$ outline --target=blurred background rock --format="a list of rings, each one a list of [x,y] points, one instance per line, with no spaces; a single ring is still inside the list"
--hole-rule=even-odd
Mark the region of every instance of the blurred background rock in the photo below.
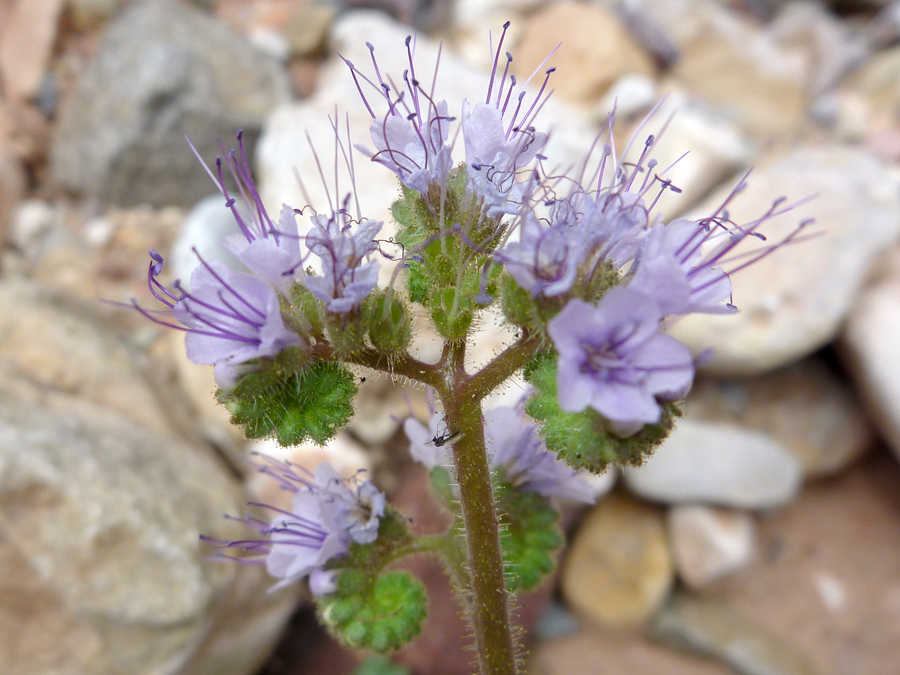
[[[660,204],[667,218],[708,211],[750,166],[756,169],[730,214],[739,221],[761,214],[776,196],[817,197],[772,223],[771,234],[813,217],[822,236],[784,249],[735,279],[736,317],[697,317],[671,327],[693,349],[715,348],[687,403],[688,419],[644,467],[608,476],[597,485],[603,496],[593,509],[565,508],[570,541],[554,581],[521,601],[530,672],[550,675],[747,674],[896,675],[900,661],[900,43],[900,2],[887,0],[0,0],[0,672],[16,675],[349,674],[360,661],[323,636],[300,589],[266,595],[270,582],[256,567],[211,564],[196,534],[230,537],[223,513],[240,513],[250,497],[274,498],[273,486],[247,474],[246,447],[213,401],[211,372],[186,361],[181,338],[103,300],[144,299],[148,247],[168,253],[178,276],[190,274],[192,245],[213,258],[233,222],[183,137],[210,163],[240,128],[269,210],[303,203],[292,170],[314,177],[306,131],[329,162],[334,108],[357,141],[365,141],[368,118],[337,51],[362,63],[370,40],[389,69],[405,35],[416,30],[419,59],[429,67],[443,41],[439,92],[452,106],[481,93],[490,62],[487,34],[509,19],[516,74],[526,78],[556,44],[554,94],[541,116],[554,130],[550,161],[566,167],[588,148],[615,102],[622,139],[665,93],[663,116],[678,110],[657,150],[663,166],[690,150],[670,176],[685,192]],[[388,381],[363,372],[358,414],[349,430],[326,448],[304,447],[281,452],[310,467],[326,458],[350,472],[365,466],[423,530],[443,525],[428,505],[425,478],[408,460],[395,418],[408,410],[400,392]],[[429,583],[432,616],[424,636],[394,658],[419,673],[467,673],[472,654],[462,650],[466,634],[438,564],[414,563]],[[372,218],[384,218],[398,190],[392,175],[356,157],[361,205]],[[499,348],[504,333],[486,331],[473,358],[481,363]]]

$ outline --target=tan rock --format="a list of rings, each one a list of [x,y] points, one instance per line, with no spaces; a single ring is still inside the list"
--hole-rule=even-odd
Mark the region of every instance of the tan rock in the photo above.
[[[552,86],[561,97],[582,103],[596,101],[621,76],[630,73],[653,75],[655,70],[652,59],[633,39],[619,20],[611,13],[598,6],[567,1],[553,4],[530,18],[515,53],[513,68],[521,82],[527,79],[562,41],[562,45],[542,70],[555,65],[558,69],[551,79]],[[543,79],[542,71],[535,78]]]
[[[326,43],[329,29],[336,15],[336,11],[331,5],[307,2],[298,5],[284,29],[285,35],[291,50],[291,54],[295,56],[308,56],[319,51]]]
[[[586,626],[578,634],[566,638],[543,641],[537,644],[530,655],[527,666],[529,675],[638,675],[735,675],[733,671],[726,666],[704,658],[681,653],[649,641],[646,637],[623,630],[612,630],[604,627]]]
[[[801,50],[785,48],[753,21],[713,0],[638,0],[632,5],[653,17],[657,24],[664,27],[678,49],[679,57],[670,73],[671,80],[697,98],[728,114],[755,137],[764,139],[784,136],[795,132],[804,120],[807,92],[806,60]]]
[[[12,673],[71,673],[175,675],[182,672],[246,675],[255,670],[269,651],[294,602],[289,592],[279,597],[263,594],[271,582],[260,568],[210,563],[209,549],[198,540],[198,533],[230,539],[244,535],[241,527],[222,518],[223,513],[240,513],[244,496],[232,475],[209,451],[143,427],[105,408],[17,377],[6,368],[0,383],[0,506],[2,579],[17,579],[15,586],[4,583],[0,592],[20,609],[11,615],[0,611],[0,671]],[[205,663],[204,651],[217,642],[215,631],[224,626],[247,639],[238,641],[242,654],[227,645],[218,646],[231,652],[212,669]],[[234,615],[226,621],[218,615],[227,606]],[[188,671],[180,670],[188,660],[197,665]]]
[[[758,523],[760,557],[743,573],[724,579],[716,595],[752,623],[794,645],[812,662],[813,672],[822,675],[860,674],[873,675],[895,675],[900,658],[900,641],[896,640],[900,623],[900,578],[896,572],[900,555],[900,497],[896,488],[900,483],[900,468],[890,453],[882,452],[865,459],[837,477],[807,486],[793,505]]]
[[[146,427],[162,433],[171,433],[171,425],[160,402],[141,374],[142,354],[128,348],[111,334],[110,327],[84,306],[50,294],[29,282],[8,277],[0,287],[0,359],[18,373],[46,387],[71,394],[105,406]]]
[[[673,506],[668,512],[667,521],[674,559],[679,577],[691,588],[699,589],[722,577],[741,570],[749,564],[755,554],[755,524],[752,516],[745,512],[697,505]]]
[[[60,12],[65,4],[65,0],[29,0],[15,3],[8,22],[0,31],[0,74],[3,84],[3,89],[9,96],[23,100],[28,99],[36,93],[46,70],[56,37]]]
[[[17,157],[5,149],[3,142],[4,138],[0,134],[0,246],[8,242],[11,221],[15,207],[24,196],[26,185],[26,178],[22,167]]]
[[[786,156],[762,162],[749,178],[747,188],[729,205],[728,214],[735,223],[746,223],[761,215],[774,198],[787,195],[791,201],[815,198],[765,223],[760,229],[769,242],[778,242],[806,218],[815,217],[815,226],[807,229],[822,235],[783,248],[733,276],[734,302],[741,311],[736,315],[692,315],[676,323],[670,332],[697,353],[711,347],[714,351],[703,367],[707,372],[748,375],[779,367],[806,355],[831,341],[836,335],[868,273],[900,232],[900,196],[896,183],[882,163],[864,151],[843,146],[799,147]],[[693,214],[707,216],[719,206],[732,188],[727,186],[710,196]],[[734,253],[758,249],[759,242],[749,237]]]
[[[665,599],[673,579],[673,565],[667,542],[663,517],[659,510],[620,494],[615,494],[606,498],[593,509],[581,525],[571,544],[562,570],[561,587],[566,601],[578,612],[602,624],[613,626],[628,626],[642,623],[656,611]]]

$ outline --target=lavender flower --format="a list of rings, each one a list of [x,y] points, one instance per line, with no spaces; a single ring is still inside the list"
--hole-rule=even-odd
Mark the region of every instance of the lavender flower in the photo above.
[[[286,296],[294,279],[294,271],[301,267],[303,263],[294,211],[287,204],[283,205],[277,228],[264,207],[251,173],[244,148],[241,131],[237,134],[238,150],[232,149],[226,154],[222,147],[224,159],[220,156],[216,161],[216,175],[212,173],[192,145],[195,154],[226,199],[226,207],[230,208],[241,233],[226,237],[224,243],[226,248],[252,272],[272,285]],[[229,194],[223,171],[223,162],[226,166],[253,217],[248,221],[237,207],[237,200]]]
[[[376,260],[363,264],[364,258],[377,250],[378,246],[374,239],[382,227],[382,221],[363,219],[354,235],[350,233],[353,224],[345,208],[328,216],[319,213],[311,218],[314,228],[306,237],[306,244],[310,251],[322,260],[322,276],[304,276],[303,281],[312,293],[326,304],[327,310],[337,313],[346,313],[359,305],[372,291],[377,284],[379,264]]]
[[[517,180],[518,174],[538,156],[548,140],[547,134],[534,130],[533,121],[545,100],[544,93],[550,75],[555,69],[548,69],[543,85],[527,110],[520,119],[526,91],[521,91],[516,98],[517,103],[509,119],[504,121],[516,83],[516,77],[511,74],[506,88],[512,56],[506,52],[506,64],[494,96],[494,86],[504,38],[511,22],[507,21],[497,47],[485,102],[472,105],[466,100],[463,104],[461,123],[465,146],[469,188],[483,200],[489,216],[517,212],[523,200],[523,191]]]
[[[577,472],[557,460],[556,456],[547,449],[535,426],[518,407],[497,407],[485,412],[485,437],[492,464],[503,469],[507,479],[523,490],[538,493],[547,497],[560,497],[591,504],[595,501],[594,491],[589,484],[582,480]]]
[[[448,142],[450,124],[454,118],[450,117],[446,101],[435,101],[432,94],[427,93],[416,78],[413,60],[414,45],[410,36],[406,40],[409,68],[403,75],[405,89],[398,94],[392,92],[392,83],[385,82],[375,59],[373,46],[368,43],[378,84],[366,77],[349,60],[343,59],[350,69],[364,103],[373,120],[370,129],[375,152],[361,145],[354,146],[365,155],[394,172],[404,185],[426,195],[430,184],[444,185],[452,167],[451,151]],[[388,112],[381,116],[375,114],[360,85],[361,78],[383,96],[388,106]]]
[[[692,384],[694,368],[690,352],[675,339],[658,333],[662,313],[653,299],[633,289],[618,286],[608,291],[596,307],[575,298],[548,324],[548,331],[558,351],[557,392],[560,407],[567,412],[579,412],[589,406],[609,420],[614,431],[623,437],[635,433],[645,424],[658,422],[661,412],[657,399],[668,401],[684,397]]]
[[[262,538],[233,541],[226,541],[203,537],[221,550],[238,549],[259,554],[253,558],[235,558],[242,562],[265,564],[270,575],[281,580],[270,590],[276,590],[308,576],[313,593],[323,594],[334,591],[334,574],[324,569],[329,560],[346,555],[352,542],[368,545],[377,539],[380,520],[385,510],[385,496],[369,481],[361,482],[342,479],[329,463],[321,463],[313,473],[289,463],[263,456],[266,465],[259,465],[260,471],[273,477],[286,489],[294,493],[289,511],[263,504],[250,503],[276,513],[271,524],[250,516],[240,520],[258,531]]]
[[[522,220],[520,240],[508,244],[495,254],[495,259],[500,262],[522,288],[529,290],[533,296],[542,295],[552,298],[571,290],[586,252],[585,245],[584,229],[574,222],[558,222],[548,226],[532,213],[525,213]]]
[[[186,332],[186,347],[188,358],[197,364],[215,364],[217,381],[222,388],[233,387],[237,373],[233,367],[254,359],[274,356],[286,347],[304,344],[304,339],[286,328],[282,319],[279,296],[265,281],[249,274],[236,272],[220,261],[202,261],[191,277],[192,291],[188,291],[176,280],[171,291],[156,278],[161,274],[164,261],[160,253],[150,250],[151,260],[148,272],[148,284],[152,293],[167,309],[161,312],[150,312],[133,303],[136,309],[156,323]],[[162,317],[172,317],[182,325],[174,324]]]
[[[524,414],[520,408],[499,407],[484,411],[484,430],[487,448],[492,465],[503,470],[505,477],[515,485],[526,491],[536,492],[547,497],[560,497],[593,504],[594,494],[589,485],[580,479],[579,474],[558,461],[547,448],[537,432],[537,428]],[[432,404],[428,427],[413,417],[406,418],[403,428],[410,442],[410,453],[413,459],[429,468],[452,465],[453,461],[448,446],[433,442],[447,429],[442,414],[436,413]]]

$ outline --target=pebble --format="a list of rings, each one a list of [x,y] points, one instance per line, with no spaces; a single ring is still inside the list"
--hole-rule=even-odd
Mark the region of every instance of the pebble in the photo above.
[[[55,181],[66,189],[120,205],[152,204],[188,206],[209,193],[212,186],[184,139],[188,135],[202,157],[210,163],[219,152],[217,138],[228,146],[242,127],[249,154],[268,111],[287,98],[290,84],[282,67],[256,50],[211,17],[175,0],[146,0],[132,4],[110,22],[99,48],[87,66],[74,92],[64,100],[51,152],[51,168]]]
[[[668,528],[676,569],[681,580],[691,589],[700,589],[721,578],[746,568],[755,555],[756,532],[753,517],[744,512],[710,507],[701,505],[672,506],[667,515]]]
[[[544,71],[551,66],[558,67],[551,80],[553,88],[564,99],[583,104],[595,103],[622,75],[631,74],[650,76],[656,74],[652,57],[638,45],[618,18],[612,13],[598,6],[567,1],[550,4],[529,18],[518,46],[514,53],[513,69],[522,82],[536,72],[535,81],[542,81]],[[559,47],[546,64],[541,64]]]
[[[769,509],[786,504],[794,498],[801,487],[802,471],[796,459],[766,434],[734,425],[683,419],[662,446],[640,467],[629,467],[624,470],[624,481],[632,492],[646,499],[675,504],[700,502],[749,509]]]
[[[562,593],[569,606],[579,614],[607,626],[636,626],[647,620],[665,600],[673,580],[673,564],[667,541],[663,516],[658,509],[634,500],[623,494],[614,494],[605,498],[585,518],[571,542],[562,570],[561,583]]]
[[[721,660],[730,666],[739,675],[813,675],[817,672],[802,653],[782,638],[752,624],[728,606],[714,599],[700,599],[679,593],[655,616],[650,626],[651,637],[676,648]]]
[[[900,382],[896,376],[900,371],[900,353],[897,348],[900,343],[900,275],[897,270],[900,265],[900,248],[895,246],[884,267],[889,272],[873,285],[865,290],[858,299],[848,320],[840,340],[840,351],[847,368],[867,402],[868,409],[882,436],[900,460]]]
[[[736,315],[692,315],[674,324],[669,332],[698,354],[711,347],[712,355],[701,365],[704,371],[719,374],[750,375],[788,364],[834,340],[870,270],[900,233],[900,189],[885,165],[863,150],[838,146],[800,146],[783,158],[771,158],[750,174],[747,187],[728,208],[731,219],[742,224],[760,216],[776,197],[786,194],[791,203],[815,196],[811,200],[763,224],[759,230],[773,243],[781,240],[806,218],[815,217],[815,224],[806,228],[810,234],[819,233],[813,239],[790,244],[733,276],[733,301],[741,311]],[[733,187],[732,183],[713,194],[691,213],[697,216],[713,213]],[[744,250],[757,250],[757,240],[750,238]]]
[[[819,359],[811,358],[779,370],[749,378],[721,379],[703,378],[696,382],[687,401],[686,412],[691,419],[735,424],[766,433],[792,454],[800,463],[807,479],[837,474],[872,449],[875,439],[868,417],[847,384]]]

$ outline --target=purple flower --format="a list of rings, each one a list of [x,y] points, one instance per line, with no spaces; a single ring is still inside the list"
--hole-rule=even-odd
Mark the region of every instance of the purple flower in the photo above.
[[[224,242],[226,248],[252,272],[271,284],[283,294],[287,296],[295,271],[303,265],[303,258],[299,245],[299,238],[293,210],[285,203],[277,226],[271,219],[262,202],[249,167],[240,131],[237,136],[239,149],[232,148],[227,154],[222,146],[223,157],[217,157],[215,175],[208,169],[195,149],[190,146],[226,199],[225,207],[230,208],[241,232],[226,238]],[[223,164],[227,167],[246,203],[247,211],[254,217],[246,219],[237,207],[237,200],[229,194],[223,170]]]
[[[482,198],[489,216],[518,212],[523,200],[523,192],[517,180],[518,174],[536,158],[547,142],[547,134],[534,130],[533,121],[546,97],[543,96],[550,75],[555,69],[548,69],[541,90],[520,118],[526,92],[517,93],[514,110],[509,106],[517,79],[510,74],[507,88],[507,77],[512,57],[507,51],[505,67],[494,96],[494,86],[504,38],[511,22],[506,22],[495,55],[491,76],[485,101],[472,105],[466,100],[463,105],[461,123],[465,146],[469,188]],[[512,110],[511,116],[504,120],[508,110]]]
[[[534,424],[518,408],[498,407],[486,411],[484,415],[484,431],[487,448],[492,465],[503,470],[507,479],[522,490],[535,492],[548,497],[556,496],[589,503],[594,502],[594,494],[589,485],[580,479],[578,473],[563,464],[547,449]],[[403,428],[410,442],[410,453],[412,458],[430,469],[440,466],[449,466],[453,464],[449,443],[439,444],[433,440],[449,434],[442,414],[435,412],[433,404],[429,404],[432,413],[427,427],[412,416],[406,419]]]
[[[286,328],[283,322],[278,294],[263,280],[250,274],[236,272],[220,261],[202,261],[192,275],[190,293],[176,280],[171,291],[156,279],[163,269],[163,257],[155,251],[150,250],[152,260],[148,272],[148,284],[152,293],[167,309],[161,312],[150,312],[133,303],[136,309],[156,323],[185,331],[187,355],[196,364],[216,364],[217,381],[224,389],[235,384],[238,373],[234,366],[254,359],[274,356],[286,347],[303,344],[305,339]],[[165,318],[175,318],[181,325],[172,323]]]
[[[235,234],[225,238],[224,246],[253,273],[270,284],[285,296],[289,296],[290,287],[295,281],[295,272],[303,266],[304,258],[300,248],[294,209],[284,204],[277,229],[272,229],[269,236],[249,240],[242,234]]]
[[[323,568],[329,560],[346,555],[352,542],[368,545],[377,539],[380,520],[385,510],[385,496],[369,481],[343,480],[329,463],[320,463],[314,474],[290,463],[263,456],[266,464],[259,466],[260,471],[274,477],[284,488],[293,492],[290,510],[283,510],[270,505],[250,503],[274,512],[275,516],[270,523],[248,516],[241,520],[258,531],[262,538],[233,541],[226,541],[203,537],[221,550],[238,549],[259,554],[252,558],[235,558],[241,562],[265,564],[270,575],[281,580],[270,590],[276,590],[308,576],[313,593],[322,594],[334,591],[334,575]]]
[[[495,254],[495,259],[500,262],[522,288],[530,291],[533,296],[542,295],[552,297],[568,292],[572,287],[585,255],[585,242],[584,229],[573,222],[560,222],[548,225],[536,218],[532,212],[523,215],[520,231],[520,240],[508,244]]]
[[[366,77],[349,60],[343,59],[350,69],[364,103],[373,120],[370,129],[375,152],[361,145],[356,146],[362,153],[393,171],[406,186],[426,195],[430,184],[444,184],[452,167],[451,151],[448,143],[450,124],[454,118],[450,117],[446,101],[436,101],[421,86],[416,78],[413,57],[412,38],[407,36],[406,43],[410,68],[403,75],[405,90],[399,93],[392,92],[392,86],[383,80],[374,55],[374,47],[368,43],[378,84]],[[376,115],[369,103],[359,83],[360,77],[385,99],[388,109],[384,115]]]
[[[351,234],[352,222],[345,208],[329,217],[322,214],[311,217],[314,228],[306,237],[306,244],[310,251],[322,260],[322,276],[304,276],[303,281],[312,293],[326,304],[327,310],[337,313],[349,312],[363,301],[375,287],[378,279],[379,264],[376,260],[363,264],[364,258],[377,250],[379,245],[373,240],[382,227],[382,222],[364,219],[359,225],[355,234]]]
[[[485,411],[485,437],[492,464],[503,469],[507,479],[522,490],[536,492],[547,497],[559,497],[592,504],[595,500],[594,492],[589,484],[581,479],[578,473],[559,461],[546,447],[535,424],[529,420],[519,408],[499,407]]]
[[[548,331],[558,352],[557,397],[561,408],[568,412],[579,412],[590,406],[610,421],[613,431],[623,436],[635,433],[645,424],[657,422],[662,414],[657,399],[666,401],[679,399],[686,395],[692,383],[694,369],[690,352],[675,339],[658,333],[662,313],[653,299],[635,290],[624,287],[615,287],[607,292],[596,307],[579,299],[573,299],[548,325]]]

